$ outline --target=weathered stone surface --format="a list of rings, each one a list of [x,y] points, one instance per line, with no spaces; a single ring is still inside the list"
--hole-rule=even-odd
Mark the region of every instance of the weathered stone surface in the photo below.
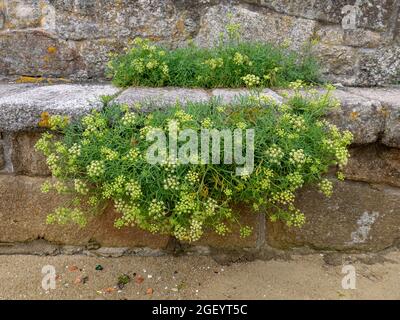
[[[0,3],[0,10],[6,13],[5,16],[4,28],[13,29],[17,29],[40,27],[41,25],[42,11],[40,5],[41,1],[33,0],[15,0],[11,1],[5,0]]]
[[[160,107],[173,105],[178,102],[182,104],[189,102],[207,102],[210,98],[209,94],[204,90],[196,89],[170,88],[147,88],[136,87],[132,88],[129,88],[120,94],[115,100],[115,102],[132,106],[138,103],[142,104],[144,110],[153,107]]]
[[[201,27],[194,41],[202,46],[212,45],[219,41],[220,34],[225,32],[225,29],[228,22],[228,11],[232,16],[231,23],[239,23],[243,31],[243,38],[246,40],[256,40],[273,42],[278,43],[289,40],[292,48],[298,48],[312,37],[316,22],[312,20],[293,17],[269,12],[259,7],[256,8],[242,5],[234,6],[228,6],[224,4],[220,4],[209,8],[201,19]]]
[[[13,95],[22,94],[29,89],[34,87],[38,85],[30,84],[21,84],[5,83],[0,82],[0,98],[8,97]]]
[[[320,62],[321,72],[324,78],[328,81],[338,82],[347,85],[356,85],[358,80],[356,74],[358,57],[355,49],[351,47],[339,45],[332,45],[318,44],[313,49],[315,56],[317,56]]]
[[[4,152],[4,148],[3,144],[0,143],[0,170],[4,169],[6,162],[5,163]]]
[[[354,136],[353,144],[366,144],[378,141],[385,129],[385,122],[387,115],[387,111],[378,100],[368,98],[355,94],[344,89],[338,89],[332,92],[333,97],[340,102],[341,107],[330,111],[326,117],[330,122],[335,124],[340,128],[344,130],[348,130],[352,132]],[[294,93],[290,90],[277,90],[278,93],[290,97]],[[323,89],[319,89],[319,94],[325,94],[327,90]]]
[[[12,155],[11,153],[13,169],[15,174],[20,174],[30,176],[47,176],[51,174],[51,173],[46,163],[46,158],[39,152],[34,149],[34,145],[40,137],[41,133],[18,132],[12,136]]]
[[[385,123],[385,111],[379,101],[366,98],[340,90],[335,90],[333,96],[341,102],[341,108],[333,111],[328,115],[328,119],[333,123],[337,125],[342,129],[350,130],[354,136],[353,144],[365,144],[377,141],[384,129]]]
[[[121,52],[129,40],[138,36],[147,38],[171,47],[184,46],[190,38],[202,46],[214,44],[225,29],[228,19],[227,14],[232,13],[232,22],[242,24],[243,39],[291,43],[291,47],[297,49],[310,39],[321,40],[315,50],[321,61],[326,79],[351,85],[378,85],[398,80],[399,58],[399,27],[400,5],[398,0],[338,0],[294,0],[235,0],[231,1],[203,0],[170,0],[160,1],[140,0],[136,1],[78,0],[74,1],[54,0],[1,0],[0,5],[0,76],[24,75],[54,77],[67,77],[75,80],[104,79],[107,54],[112,51]]]
[[[0,130],[9,131],[16,131],[28,129],[37,128],[41,113],[46,111],[52,114],[57,114],[66,115],[74,118],[87,113],[94,108],[99,108],[103,105],[100,99],[101,95],[112,95],[118,92],[118,89],[109,85],[71,85],[36,86],[22,92],[4,96],[0,96]],[[6,91],[8,85],[1,85],[6,87]],[[15,88],[13,84],[10,88]]]
[[[95,242],[104,247],[120,247],[124,248],[135,247],[148,247],[158,249],[164,249],[169,241],[169,236],[155,235],[133,227],[118,229],[114,227],[114,221],[119,215],[112,206],[108,207],[104,213],[93,218],[86,227],[81,229],[73,225],[62,226],[54,225],[45,225],[46,215],[63,203],[66,199],[59,196],[40,193],[40,186],[46,179],[18,176],[0,175],[0,242],[25,242],[37,239],[43,239],[53,243],[65,245],[85,246],[91,242]],[[242,217],[241,224],[253,227],[254,231],[252,235],[245,239],[240,239],[238,227],[230,235],[223,237],[218,236],[213,232],[208,233],[202,240],[192,244],[220,248],[256,248],[263,239],[260,229],[264,223],[263,217],[248,210],[246,212],[242,207],[241,211]],[[104,255],[114,254],[114,250],[102,249],[98,253]]]
[[[382,34],[374,31],[362,29],[346,30],[340,26],[324,25],[320,25],[316,32],[316,36],[319,41],[322,45],[329,46],[347,46],[352,47],[371,48],[375,48],[381,46],[383,41],[388,40],[383,37]]]
[[[377,50],[361,49],[360,52],[360,56],[359,69],[357,77],[357,85],[364,86],[380,86],[386,83],[399,83],[400,79],[400,45],[393,45],[391,46],[383,46]]]
[[[5,32],[0,32],[0,69],[2,74],[9,75],[49,76],[60,77],[67,76],[65,77],[73,76],[78,71],[85,67],[75,47],[75,44],[67,41],[56,38],[53,34],[40,30],[28,30],[20,30]]]
[[[282,248],[307,246],[314,249],[341,250],[369,250],[373,251],[381,250],[394,245],[399,238],[400,222],[400,189],[385,186],[371,185],[361,182],[346,181],[341,183],[336,183],[334,194],[330,199],[312,189],[306,189],[300,192],[296,205],[305,213],[307,223],[301,228],[288,228],[280,223],[267,222],[267,243],[272,246]]]
[[[105,257],[120,257],[127,253],[127,252],[129,248],[104,247],[103,247],[96,250],[95,253],[97,255]]]
[[[239,101],[241,96],[245,96],[250,94],[249,89],[216,89],[209,91],[198,89],[170,88],[155,88],[133,87],[127,89],[120,94],[114,101],[118,103],[127,104],[133,107],[135,103],[139,103],[143,105],[143,110],[145,110],[152,107],[172,105],[178,102],[182,104],[190,102],[207,102],[212,98],[220,99],[223,104]],[[262,94],[270,97],[278,103],[282,102],[283,98],[273,91],[269,89],[263,89]]]
[[[76,47],[81,57],[84,67],[72,76],[77,79],[94,79],[106,76],[107,64],[110,59],[109,53],[122,52],[127,45],[128,39],[126,38],[113,38],[111,39],[97,39],[78,42]]]
[[[282,13],[314,19],[321,20],[327,22],[340,24],[348,19],[349,10],[353,10],[357,13],[355,22],[357,27],[359,27],[381,31],[387,30],[390,27],[393,13],[399,5],[396,0],[376,0],[362,1],[340,0],[321,0],[317,1],[313,0],[261,0],[244,0],[247,2],[260,3],[261,5]]]
[[[91,39],[120,38],[133,37],[138,35],[160,41],[164,40],[175,44],[190,37],[197,30],[200,11],[208,1],[175,1],[171,0],[159,1],[140,0],[133,3],[129,0],[124,0],[116,2],[112,2],[105,0],[80,0],[67,3],[62,0],[55,0],[53,4],[56,14],[56,32],[62,38],[76,40]]]
[[[92,223],[93,233],[92,237],[103,246],[112,247],[147,247],[159,249],[165,248],[168,242],[169,238],[168,236],[153,234],[134,227],[127,227],[119,229],[114,227],[114,220],[121,216],[111,206],[100,216],[94,218]]]
[[[144,247],[161,248],[165,247],[168,241],[168,237],[155,235],[133,228],[129,228],[118,230],[113,225],[114,219],[118,216],[111,207],[107,209],[105,213],[98,217],[93,217],[86,227],[81,229],[74,225],[61,226],[55,225],[45,225],[46,215],[68,199],[58,196],[40,193],[40,186],[46,179],[21,176],[0,175],[0,242],[25,242],[37,239],[44,239],[54,243],[70,245],[84,245],[94,241],[98,243],[102,246],[111,247],[115,246],[122,247]]]
[[[396,187],[400,187],[400,149],[387,147],[379,144],[372,144],[364,146],[356,147],[350,149],[351,155],[347,166],[343,170],[347,179],[372,183],[388,184]]]
[[[109,85],[55,85],[49,86],[2,84],[0,88],[0,129],[8,131],[18,131],[36,128],[42,112],[46,111],[50,113],[67,115],[74,118],[83,115],[93,108],[100,108],[102,104],[99,98],[103,95],[111,95],[116,93],[120,90]],[[389,88],[347,88],[334,91],[334,96],[340,100],[342,107],[331,112],[327,118],[343,129],[348,129],[354,133],[354,144],[362,144],[371,143],[381,140],[385,145],[393,147],[400,147],[400,88],[396,87]],[[158,107],[167,106],[178,102],[184,104],[189,101],[198,102],[207,102],[213,97],[220,97],[225,104],[250,92],[245,89],[217,89],[210,91],[195,89],[171,88],[151,88],[139,87],[137,88],[129,88],[118,95],[115,101],[119,103],[125,103],[132,106],[136,103],[141,103],[145,107]],[[286,90],[271,91],[265,88],[264,93],[279,102],[283,101],[280,94],[291,92]]]
[[[382,136],[382,143],[388,146],[393,147],[400,148],[400,87],[396,86],[386,88],[348,88],[347,90],[352,93],[356,94],[365,98],[380,101],[383,107],[383,111],[385,116],[385,127]]]
[[[390,86],[392,87],[378,88],[346,88],[346,91],[372,100],[376,100],[381,102],[383,106],[390,107],[400,107],[400,86]]]
[[[216,89],[212,90],[212,96],[218,99],[224,104],[228,104],[237,101],[235,102],[240,101],[240,98],[244,96],[248,96],[250,94],[249,90],[245,89]],[[277,103],[281,104],[283,100],[284,99],[280,96],[275,92],[269,89],[264,89],[261,94],[271,98],[271,99]]]
[[[28,243],[0,243],[0,255],[42,255],[46,256],[49,255],[55,255],[61,253],[60,247],[57,245],[48,243],[48,242],[41,239],[37,239],[39,240],[34,240]]]

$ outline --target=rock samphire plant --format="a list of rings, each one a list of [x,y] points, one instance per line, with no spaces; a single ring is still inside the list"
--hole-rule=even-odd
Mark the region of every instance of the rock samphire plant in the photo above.
[[[281,105],[257,92],[229,104],[223,104],[217,100],[206,103],[190,103],[144,113],[124,105],[115,104],[109,99],[105,99],[103,108],[74,121],[58,115],[49,116],[41,125],[50,128],[37,143],[36,148],[46,155],[53,177],[42,186],[43,192],[56,192],[70,195],[66,204],[48,215],[47,222],[64,224],[72,221],[83,227],[93,214],[100,213],[111,201],[121,216],[114,222],[117,228],[135,226],[154,233],[170,234],[183,241],[194,241],[200,239],[205,230],[212,230],[221,236],[230,233],[234,224],[239,224],[241,237],[247,237],[252,231],[249,226],[241,225],[240,213],[232,209],[235,203],[244,203],[253,207],[254,211],[265,213],[272,221],[280,220],[291,226],[301,226],[306,218],[295,206],[296,191],[304,185],[315,184],[329,197],[332,192],[332,182],[323,176],[331,166],[345,166],[348,158],[348,147],[352,139],[351,132],[342,131],[324,119],[324,114],[338,103],[331,98],[331,88],[322,94],[313,89],[300,90],[302,83],[298,81],[292,85],[292,92]],[[170,155],[169,151],[158,153],[162,160],[158,163],[150,163],[146,155],[160,137],[158,133],[175,128],[178,134],[186,129],[199,134],[205,129],[212,130],[254,130],[254,165],[251,171],[236,175],[238,166],[235,162],[215,164],[201,161],[196,157],[196,151],[200,151],[200,145],[186,139],[177,139],[178,149],[188,151],[189,164]],[[221,143],[220,159],[224,159],[226,152]],[[247,148],[248,141],[243,137],[243,149]],[[339,169],[338,179],[344,179]],[[166,135],[166,140],[170,143],[171,136]]]
[[[129,44],[122,55],[114,54],[108,65],[108,72],[114,84],[124,87],[131,86],[147,86],[154,87],[167,86],[213,88],[219,87],[232,88],[247,86],[282,87],[296,80],[300,80],[310,83],[318,82],[319,69],[317,61],[311,53],[312,42],[304,44],[302,48],[296,51],[288,49],[289,42],[285,41],[280,45],[265,42],[241,41],[240,24],[229,23],[227,26],[226,35],[221,35],[218,43],[210,48],[200,47],[191,42],[186,46],[172,50],[152,43],[146,39],[137,38]]]

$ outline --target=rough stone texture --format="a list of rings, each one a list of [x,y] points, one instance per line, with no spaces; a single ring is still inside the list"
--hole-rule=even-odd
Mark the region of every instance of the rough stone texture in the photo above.
[[[155,235],[133,227],[118,229],[114,227],[114,221],[119,215],[110,204],[103,214],[93,217],[85,228],[81,229],[74,225],[61,226],[55,225],[45,225],[46,215],[67,200],[67,198],[48,194],[42,194],[39,189],[45,178],[20,176],[0,175],[0,243],[23,242],[32,241],[36,239],[42,239],[57,244],[79,246],[86,246],[93,249],[93,245],[105,247],[121,247],[125,248],[146,247],[157,249],[165,249],[169,240],[169,236]],[[243,240],[239,236],[237,227],[231,235],[224,237],[220,237],[211,232],[200,241],[192,244],[224,249],[237,248],[256,248],[263,239],[260,228],[265,222],[260,216],[242,208],[235,208],[243,214],[242,224],[254,227],[253,235]],[[103,248],[99,254],[106,255],[109,250]]]
[[[382,135],[382,142],[386,145],[394,147],[400,148],[400,87],[393,87],[389,88],[352,88],[346,89],[350,92],[369,99],[377,100],[382,104],[385,117],[385,127],[384,132]]]
[[[116,103],[127,104],[130,106],[134,106],[136,102],[142,104],[144,110],[148,107],[159,107],[172,105],[178,102],[184,104],[190,101],[193,102],[206,102],[211,98],[205,90],[195,89],[171,88],[146,88],[137,87],[133,88],[129,88],[120,94],[115,100]]]
[[[143,106],[142,110],[153,109],[151,108],[158,107],[169,106],[178,102],[185,105],[188,102],[208,102],[212,97],[219,99],[224,104],[225,104],[240,100],[241,96],[246,96],[250,94],[250,91],[246,89],[216,89],[209,91],[198,89],[170,88],[151,88],[133,87],[127,89],[120,94],[114,101],[118,103],[123,103],[133,107],[135,103],[139,103]],[[264,89],[261,93],[272,98],[275,102],[280,103],[282,102],[283,98],[273,91],[269,89]]]
[[[335,90],[333,96],[341,102],[341,108],[333,111],[328,115],[328,119],[333,123],[339,126],[340,128],[349,130],[353,133],[354,137],[353,143],[358,144],[362,144],[371,143],[377,141],[380,135],[384,130],[385,121],[384,120],[385,113],[380,102],[376,100],[369,99],[340,90]]]
[[[0,8],[4,15],[4,20],[3,27],[10,29],[19,29],[39,27],[41,25],[41,21],[42,11],[39,5],[39,1],[31,0],[16,0],[12,1],[4,1],[0,2]]]
[[[326,22],[337,24],[341,23],[344,17],[343,8],[346,4],[359,8],[359,13],[356,21],[358,26],[378,31],[387,30],[390,26],[394,9],[399,5],[396,0],[373,0],[365,1],[343,0],[304,0],[249,0],[245,2],[257,3],[281,13],[319,20]]]
[[[85,67],[80,56],[76,50],[75,44],[56,38],[53,34],[40,30],[15,30],[4,33],[0,32],[0,70],[7,75],[53,76],[57,77],[70,76],[73,78],[74,74]]]
[[[46,111],[50,113],[67,115],[73,117],[81,116],[93,108],[101,108],[100,96],[116,94],[120,90],[109,85],[73,85],[69,84],[44,86],[38,85],[30,85],[2,84],[0,88],[0,130],[11,131],[26,130],[36,128],[42,112]],[[355,135],[354,144],[360,144],[373,143],[379,141],[390,147],[400,147],[400,88],[394,86],[390,88],[347,88],[334,91],[334,96],[341,101],[341,108],[333,111],[328,115],[329,119],[341,128],[350,130]],[[144,105],[144,108],[166,106],[179,102],[185,105],[188,101],[199,102],[209,101],[213,97],[220,97],[223,103],[228,103],[250,92],[245,89],[216,89],[209,91],[198,89],[168,88],[149,88],[140,87],[126,89],[116,97],[114,101],[132,106],[138,102]],[[263,93],[279,103],[284,99],[278,94],[291,93],[286,90],[278,90],[277,93],[266,88]]]
[[[13,169],[15,174],[31,176],[47,176],[51,174],[51,173],[46,163],[46,158],[40,153],[35,150],[34,147],[35,144],[40,137],[42,133],[19,132],[14,134],[12,138],[12,161]]]
[[[347,179],[372,183],[386,184],[391,186],[400,187],[400,150],[396,148],[391,148],[378,144],[364,145],[366,146],[355,147],[350,150],[351,154],[348,165],[343,170]]]
[[[21,94],[22,94],[29,89],[35,87],[35,85],[31,84],[23,84],[5,83],[1,83],[0,81],[0,98],[4,98],[10,96]]]
[[[330,111],[326,116],[329,121],[335,124],[340,128],[344,130],[350,130],[354,136],[353,144],[364,144],[373,143],[379,140],[385,131],[385,125],[388,114],[387,108],[383,107],[381,102],[372,98],[364,97],[358,92],[354,93],[346,89],[338,89],[333,92],[333,98],[339,100],[341,107]],[[290,97],[294,93],[290,90],[277,90],[278,93]],[[319,89],[320,94],[325,94],[327,90]],[[365,89],[359,89],[361,93]]]
[[[212,45],[218,42],[221,33],[224,33],[225,27],[229,22],[227,14],[229,11],[232,14],[231,23],[239,23],[242,27],[243,35],[243,39],[248,40],[254,40],[280,43],[289,40],[291,44],[292,48],[298,49],[312,36],[316,22],[312,20],[293,17],[270,12],[259,7],[239,6],[230,7],[225,4],[221,4],[209,8],[201,19],[201,27],[194,41],[201,46]]]
[[[378,86],[387,83],[400,83],[400,48],[398,44],[397,45],[383,46],[376,50],[364,49],[360,49],[359,67],[357,79],[354,84],[365,86]]]
[[[325,78],[353,85],[378,85],[399,80],[400,56],[399,48],[400,2],[396,0],[334,0],[267,0],[169,0],[161,1],[139,0],[135,1],[79,0],[74,1],[54,0],[0,0],[0,73],[7,76],[20,75],[66,77],[73,79],[93,79],[104,78],[105,64],[109,52],[121,52],[129,40],[137,36],[145,37],[172,47],[182,46],[190,39],[201,45],[214,44],[227,22],[227,12],[232,13],[232,22],[242,24],[243,39],[269,41],[281,43],[289,39],[292,48],[299,49],[306,40],[319,40],[315,50],[321,60]],[[347,28],[353,17],[351,12],[355,12],[353,29]]]
[[[336,183],[334,194],[330,199],[313,189],[306,189],[300,192],[296,205],[306,214],[306,224],[301,228],[287,228],[284,224],[267,222],[267,243],[272,246],[281,248],[300,247],[307,246],[314,249],[335,250],[369,250],[374,251],[381,250],[394,245],[399,238],[400,220],[400,189],[385,186],[371,185],[367,183],[346,181],[342,183]]]
[[[250,95],[249,94],[249,90],[245,89],[216,89],[212,90],[212,96],[218,99],[224,104],[228,104],[236,101],[240,101],[241,97]],[[269,89],[264,89],[261,94],[269,97],[274,101],[279,104],[283,102],[283,98],[273,91]]]
[[[357,55],[354,48],[340,45],[330,45],[318,44],[314,49],[315,54],[321,62],[320,65],[325,78],[329,81],[342,83],[344,85],[354,85],[357,81],[357,76],[354,69],[356,68],[358,60]]]
[[[69,116],[73,118],[84,114],[95,108],[100,108],[102,104],[99,98],[103,95],[112,95],[117,93],[118,89],[109,85],[76,85],[66,84],[64,85],[38,86],[30,87],[22,92],[0,96],[0,130],[9,131],[16,131],[28,129],[37,128],[41,113],[45,111],[51,113],[60,114]],[[11,90],[15,90],[15,85],[9,85],[5,84],[0,86],[2,90],[7,91],[7,86],[10,86]]]
[[[5,163],[4,152],[4,148],[3,144],[0,144],[0,170],[4,169],[6,162]]]
[[[60,205],[66,200],[54,195],[40,193],[40,186],[45,180],[44,178],[4,175],[0,175],[0,242],[25,242],[37,239],[44,239],[51,242],[70,245],[87,245],[94,242],[102,246],[135,247],[143,247],[161,248],[165,247],[168,241],[168,237],[155,235],[133,228],[129,228],[118,230],[114,228],[113,223],[117,215],[110,206],[103,215],[93,218],[86,228],[81,229],[73,225],[64,226],[50,225],[45,225],[46,215]]]

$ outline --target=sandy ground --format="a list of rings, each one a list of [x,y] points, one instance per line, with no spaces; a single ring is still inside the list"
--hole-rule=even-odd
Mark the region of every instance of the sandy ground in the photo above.
[[[209,257],[192,256],[174,257],[135,257],[103,258],[74,255],[70,256],[41,256],[18,255],[0,256],[0,299],[7,299],[400,299],[400,252],[392,252],[385,255],[386,262],[369,265],[358,262],[354,263],[356,274],[356,289],[342,289],[342,266],[333,266],[325,263],[322,255],[294,256],[292,260],[257,261],[221,266]],[[46,265],[54,266],[56,273],[56,288],[47,290],[42,289],[42,268]],[[118,277],[123,274],[128,275],[131,280],[123,287],[117,288]],[[95,270],[100,263],[104,270]]]

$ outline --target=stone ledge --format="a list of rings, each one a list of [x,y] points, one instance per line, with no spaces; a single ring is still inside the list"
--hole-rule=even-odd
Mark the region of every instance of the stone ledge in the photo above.
[[[383,88],[348,88],[347,91],[352,93],[363,97],[367,99],[379,101],[381,104],[382,108],[380,113],[380,117],[383,118],[385,125],[384,131],[382,137],[382,143],[390,147],[400,148],[400,86],[393,86],[395,87]]]
[[[114,101],[118,103],[126,104],[132,107],[137,103],[144,104],[142,110],[146,111],[150,108],[155,106],[159,107],[167,107],[176,103],[185,104],[189,102],[201,103],[202,102],[207,102],[214,98],[219,100],[223,104],[228,104],[240,100],[240,98],[249,94],[249,90],[245,89],[216,89],[210,90],[166,87],[168,88],[149,88],[133,87],[127,89],[118,96]],[[269,89],[263,89],[261,94],[268,96],[276,102],[282,104],[283,98],[275,92]]]
[[[120,90],[110,85],[90,85],[64,84],[44,86],[9,84],[0,84],[0,131],[17,131],[37,128],[41,113],[46,111],[52,114],[59,114],[74,117],[80,116],[95,108],[101,108],[102,104],[100,98],[103,95],[114,95]]]
[[[41,113],[45,111],[55,114],[67,115],[73,118],[79,117],[94,108],[96,109],[102,106],[100,99],[101,95],[116,95],[115,102],[133,105],[138,102],[146,105],[147,102],[158,103],[162,106],[167,106],[177,102],[184,104],[188,101],[201,102],[208,101],[213,98],[220,98],[221,103],[229,103],[250,92],[245,89],[217,89],[211,90],[176,88],[129,88],[123,91],[108,84],[95,84],[87,85],[73,84],[43,85],[19,84],[0,84],[0,131],[11,131],[11,132],[36,129]],[[379,141],[388,146],[400,148],[400,87],[395,86],[390,88],[345,88],[335,91],[334,95],[341,101],[342,105],[341,109],[331,112],[327,117],[343,129],[349,129],[355,136],[354,144],[367,144]],[[285,90],[273,91],[265,88],[262,92],[280,104],[284,99],[278,94]]]
[[[390,147],[400,148],[400,86],[393,86],[382,88],[369,88],[341,87],[333,92],[333,96],[341,102],[341,109],[333,110],[327,115],[327,119],[341,128],[349,130],[353,133],[354,137],[353,144],[357,145],[361,145],[379,142]],[[276,91],[283,95],[292,95],[292,90],[280,89]],[[322,94],[326,92],[323,88],[318,91]]]

